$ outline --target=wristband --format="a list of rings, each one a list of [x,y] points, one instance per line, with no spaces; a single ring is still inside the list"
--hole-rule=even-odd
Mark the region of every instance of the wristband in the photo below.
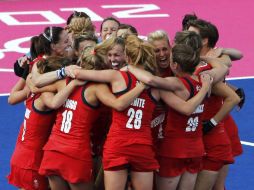
[[[66,76],[65,69],[63,66],[62,68],[57,70],[56,72],[57,74],[57,78],[60,79],[64,78]]]
[[[60,72],[61,74],[61,69],[57,69],[59,70],[56,70],[57,77],[58,79],[62,79],[61,75]]]
[[[217,126],[218,123],[213,119],[215,118],[211,118],[210,121],[214,126]]]
[[[61,79],[62,78],[64,78],[66,76],[65,69],[63,66],[60,70]]]

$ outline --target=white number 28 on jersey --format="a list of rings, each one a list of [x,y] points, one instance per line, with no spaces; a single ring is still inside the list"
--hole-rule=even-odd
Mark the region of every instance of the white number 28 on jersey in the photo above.
[[[135,129],[140,129],[142,120],[143,113],[142,110],[136,110],[136,111],[132,108],[131,107],[128,111],[127,115],[129,118],[126,124],[126,128]]]

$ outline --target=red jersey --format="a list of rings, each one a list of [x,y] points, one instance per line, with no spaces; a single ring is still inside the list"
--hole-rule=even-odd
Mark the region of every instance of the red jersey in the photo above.
[[[224,122],[222,121],[215,127],[209,132],[205,135],[203,136],[204,146],[205,144],[206,157],[213,160],[218,161],[226,161],[226,163],[232,163],[233,159],[231,151],[230,142],[229,138],[225,130],[224,126]],[[202,117],[203,120],[209,120],[219,111],[222,106],[223,102],[223,98],[213,95],[209,96],[211,97],[205,99],[204,103],[204,107],[205,111]],[[210,64],[205,65],[197,67],[195,74],[206,70],[210,70],[212,68]]]
[[[97,111],[98,106],[94,106],[89,104],[86,100],[84,96],[85,91],[89,85],[88,84],[75,88],[62,107],[58,111],[55,125],[53,127],[52,132],[47,143],[44,148],[44,150],[52,150],[57,151],[77,159],[84,160],[90,160],[91,158],[90,132],[93,123],[98,116],[98,109]]]
[[[101,106],[98,111],[99,111],[99,115],[92,127],[91,132],[91,138],[92,152],[93,156],[103,155],[102,154],[102,148],[106,139],[106,136],[109,130],[111,124],[112,116],[112,108],[106,107],[105,105],[101,105]]]
[[[109,133],[107,137],[105,146],[110,146],[111,143],[115,143],[119,144],[121,142],[122,145],[139,144],[143,144],[152,145],[151,126],[150,128],[152,118],[152,114],[155,107],[156,100],[152,98],[150,88],[142,92],[132,103],[132,104],[123,111],[119,112],[120,111],[113,110],[112,122]],[[124,93],[134,88],[137,82],[138,82],[134,75],[128,72],[120,72],[126,81],[127,89],[121,92],[115,94],[119,96]]]
[[[205,102],[205,110],[206,110],[202,116],[203,118],[203,120],[209,120],[218,112],[221,107],[223,103],[223,99],[224,98],[213,95],[209,96],[211,97],[205,99],[204,104]],[[199,74],[204,71],[209,70],[213,69],[212,68],[210,64],[207,64],[199,66],[196,69],[195,74]]]
[[[163,131],[166,126],[167,122],[168,107],[164,102],[160,101],[156,106],[153,112],[153,118],[151,122],[152,134],[155,146],[161,138],[162,140],[163,138]]]
[[[153,112],[153,118],[151,122],[152,134],[154,142],[154,143],[157,147],[157,143],[159,142],[159,140],[163,139],[163,131],[166,126],[167,121],[167,117],[168,107],[163,101],[159,101],[155,108]],[[173,73],[170,67],[167,68],[163,70],[166,72],[164,72],[159,76],[162,77],[166,77],[173,76]]]
[[[169,65],[167,68],[163,68],[162,72],[160,72],[159,76],[164,78],[165,77],[174,76],[174,74],[171,69]]]
[[[11,160],[11,164],[26,169],[31,169],[38,170],[42,157],[43,153],[42,148],[47,141],[50,134],[51,129],[55,120],[55,111],[40,111],[36,109],[34,105],[34,101],[41,95],[39,94],[35,95],[31,94],[29,98],[25,102],[26,108],[24,120],[23,124],[21,125],[15,149]]]
[[[167,125],[164,131],[164,138],[159,147],[159,155],[167,157],[182,158],[200,157],[204,155],[204,149],[202,137],[202,123],[200,117],[204,110],[204,104],[200,104],[194,112],[189,116],[184,115],[169,107],[167,121]],[[198,81],[194,80],[190,77],[183,77],[179,78],[183,83],[190,93],[190,98],[197,94],[201,87],[202,83]]]
[[[223,120],[225,129],[230,139],[232,149],[232,153],[234,157],[237,156],[241,155],[243,153],[243,149],[241,144],[240,139],[238,132],[238,128],[234,120],[231,115],[227,115]]]

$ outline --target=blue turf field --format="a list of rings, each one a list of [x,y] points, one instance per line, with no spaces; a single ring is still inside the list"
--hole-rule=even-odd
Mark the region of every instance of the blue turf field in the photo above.
[[[230,81],[230,83],[236,86],[243,87],[245,90],[247,99],[244,108],[239,112],[233,111],[232,113],[239,128],[240,136],[242,141],[251,142],[252,146],[247,145],[243,145],[244,151],[243,155],[237,158],[235,164],[230,167],[230,171],[229,175],[227,179],[227,190],[253,190],[254,164],[253,165],[254,149],[254,142],[253,121],[254,111],[253,107],[254,103],[254,79],[246,79],[242,80],[238,80]],[[9,171],[9,162],[13,149],[15,145],[16,138],[20,125],[22,121],[24,112],[24,108],[23,104],[12,106],[8,105],[6,96],[2,96],[4,97],[0,97],[0,136],[0,142],[1,146],[0,153],[0,190],[11,190],[16,189],[8,184],[5,177]]]

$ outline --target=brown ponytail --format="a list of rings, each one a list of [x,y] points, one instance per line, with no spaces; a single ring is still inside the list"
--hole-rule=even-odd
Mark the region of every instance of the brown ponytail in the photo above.
[[[50,57],[40,59],[37,63],[38,72],[41,74],[46,73],[52,71],[54,71],[61,68],[72,64],[72,61],[69,59],[65,57],[55,56],[48,56]]]
[[[129,35],[126,39],[125,51],[127,56],[131,59],[131,63],[129,64],[136,65],[140,65],[144,67],[144,69],[154,74],[158,73],[157,72],[156,59],[155,54],[153,48],[153,46],[147,42],[144,41],[138,38],[137,36],[133,35]]]

